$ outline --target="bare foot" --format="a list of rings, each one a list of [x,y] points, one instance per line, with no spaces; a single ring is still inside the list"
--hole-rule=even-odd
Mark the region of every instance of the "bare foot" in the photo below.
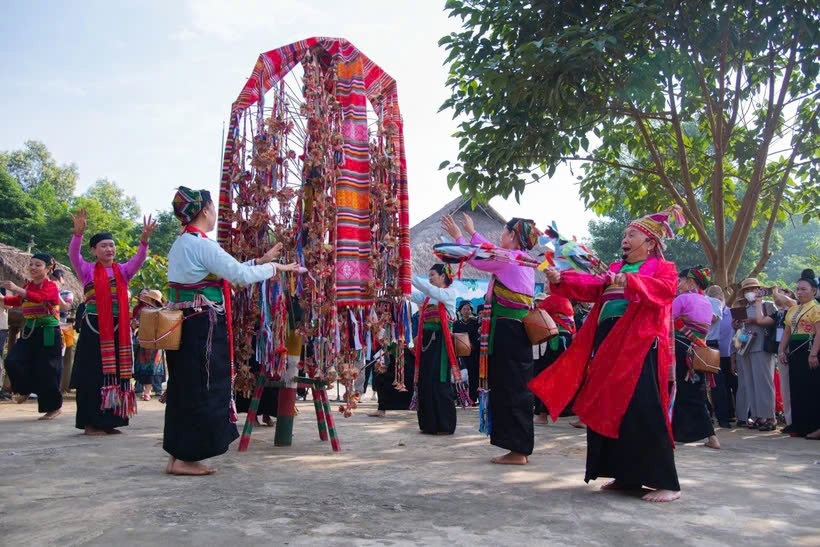
[[[51,420],[55,418],[61,414],[62,410],[61,409],[57,409],[57,410],[52,411],[45,414],[39,418],[37,419],[41,421],[50,420]]]
[[[367,416],[372,417],[385,417],[386,415],[386,411],[382,410],[378,410],[376,411],[370,412],[366,414]]]
[[[718,438],[714,435],[709,437],[703,446],[708,447],[714,449],[720,449],[721,447]]]
[[[188,462],[178,459],[174,459],[167,468],[167,473],[175,475],[181,475],[200,476],[209,475],[215,473],[216,469],[205,465],[199,462]]]
[[[441,436],[448,435],[452,435],[452,433],[446,432],[438,432],[435,434]]]
[[[274,427],[276,423],[271,417],[267,415],[263,417],[263,422],[265,426],[270,427]]]
[[[30,395],[26,394],[14,394],[12,398],[15,403],[17,404],[21,404],[27,401]]]
[[[113,434],[119,434],[123,433],[119,430],[115,428],[106,428],[105,430],[104,428],[105,433],[110,435]]]
[[[820,429],[818,429],[806,435],[807,440],[808,439],[815,440],[820,440]]]
[[[601,486],[600,490],[622,491],[635,490],[639,490],[643,487],[640,485],[629,485],[621,481],[615,479]]]
[[[549,415],[545,413],[539,413],[533,420],[534,424],[541,425],[545,425],[549,424]]]
[[[570,422],[570,424],[572,427],[582,429],[586,427],[580,420],[575,420],[577,421]]]
[[[681,491],[674,491],[659,489],[646,494],[641,498],[645,501],[654,502],[668,502],[680,499],[681,495]]]
[[[84,434],[88,436],[102,436],[107,435],[107,431],[91,426],[86,426],[84,430]]]
[[[504,455],[492,458],[491,462],[495,464],[508,465],[524,465],[528,463],[528,458],[526,455],[514,452],[512,451]]]
[[[167,474],[171,474],[173,466],[173,465],[176,460],[177,459],[170,455],[166,466],[166,472]]]

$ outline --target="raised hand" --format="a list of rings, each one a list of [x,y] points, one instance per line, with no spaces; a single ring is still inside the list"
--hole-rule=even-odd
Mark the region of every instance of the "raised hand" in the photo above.
[[[467,234],[471,236],[476,231],[474,225],[473,219],[466,213],[462,212],[462,225]]]
[[[457,239],[462,236],[461,230],[457,225],[451,215],[443,215],[440,220],[441,220],[441,226],[453,239]]]
[[[152,215],[150,215],[146,218],[144,215],[143,222],[143,228],[142,233],[140,239],[140,243],[147,244],[151,236],[155,230],[158,224],[157,220],[152,218]]]
[[[257,260],[257,264],[266,264],[271,262],[277,259],[281,256],[281,252],[283,247],[283,243],[279,242],[266,252],[261,258]]]
[[[86,229],[87,223],[87,211],[84,209],[80,209],[74,214],[69,213],[74,225],[74,234],[79,236],[83,235]]]

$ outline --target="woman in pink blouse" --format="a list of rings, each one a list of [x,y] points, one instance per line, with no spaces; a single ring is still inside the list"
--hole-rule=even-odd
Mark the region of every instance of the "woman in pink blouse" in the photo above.
[[[115,262],[116,248],[112,233],[97,233],[89,241],[91,253],[96,259],[95,263],[86,262],[80,254],[87,216],[86,210],[81,210],[73,217],[74,233],[69,246],[69,258],[77,276],[84,286],[86,311],[82,320],[71,384],[77,394],[77,410],[75,426],[87,435],[103,435],[121,433],[117,428],[129,425],[129,416],[135,413],[135,397],[130,383],[133,370],[130,328],[130,312],[128,283],[138,272],[146,257],[149,238],[158,224],[150,218],[145,220],[137,254],[122,265]]]
[[[528,463],[528,456],[533,452],[534,438],[533,411],[534,397],[527,385],[533,375],[532,345],[527,337],[522,320],[532,307],[534,291],[534,269],[515,263],[527,255],[527,251],[534,247],[540,234],[531,220],[514,218],[508,222],[501,236],[500,246],[493,245],[477,232],[469,215],[463,213],[462,228],[470,236],[472,245],[490,245],[500,254],[507,257],[509,261],[483,260],[470,262],[473,267],[492,273],[484,308],[481,314],[481,333],[488,343],[482,345],[479,369],[479,390],[489,390],[490,437],[492,445],[509,450],[507,454],[492,459],[492,463],[520,465]],[[442,226],[460,245],[466,243],[461,230],[450,215],[441,218]]]

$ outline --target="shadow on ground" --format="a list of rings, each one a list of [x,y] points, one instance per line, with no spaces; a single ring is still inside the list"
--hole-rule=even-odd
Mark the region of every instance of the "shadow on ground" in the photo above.
[[[503,453],[477,432],[477,411],[460,409],[458,429],[453,437],[420,436],[412,412],[392,412],[384,419],[364,416],[375,403],[365,403],[351,419],[336,418],[343,451],[334,455],[327,442],[319,442],[312,402],[300,403],[292,448],[273,447],[273,428],[255,428],[249,451],[240,455],[236,442],[226,455],[211,461],[220,471],[212,477],[173,477],[163,474],[166,457],[161,448],[163,408],[157,401],[140,403],[139,413],[121,436],[87,438],[73,427],[74,402],[67,400],[63,416],[52,422],[36,422],[36,403],[0,404],[0,480],[4,494],[0,512],[0,537],[5,545],[147,544],[204,546],[256,543],[298,545],[516,545],[655,545],[659,543],[695,545],[820,545],[820,442],[792,439],[778,433],[718,430],[723,449],[718,452],[695,445],[680,446],[675,454],[684,494],[681,502],[648,505],[635,494],[600,492],[597,484],[584,485],[585,433],[562,423],[536,427],[536,449],[529,466],[512,467],[489,464],[490,457]]]

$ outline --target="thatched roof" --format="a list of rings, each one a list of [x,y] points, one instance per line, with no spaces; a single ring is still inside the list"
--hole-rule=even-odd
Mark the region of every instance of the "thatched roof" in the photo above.
[[[472,217],[476,230],[490,241],[495,243],[499,242],[507,220],[489,205],[478,205],[475,210],[471,210],[470,199],[462,197],[458,197],[427,218],[410,228],[412,267],[413,275],[427,276],[430,266],[438,261],[432,252],[433,245],[442,242],[442,235],[449,241],[449,236],[443,231],[440,225],[440,217],[445,214],[467,213]],[[490,278],[490,274],[478,270],[466,264],[462,271],[462,278],[466,280],[486,280]],[[544,282],[544,274],[536,271],[536,282],[540,283]],[[535,257],[544,249],[535,249],[530,253]]]
[[[21,286],[29,280],[28,273],[28,266],[31,254],[11,246],[0,243],[0,280],[9,280]],[[75,305],[82,301],[83,293],[83,286],[68,266],[58,264],[58,268],[65,271],[64,284],[65,288],[73,293]]]

